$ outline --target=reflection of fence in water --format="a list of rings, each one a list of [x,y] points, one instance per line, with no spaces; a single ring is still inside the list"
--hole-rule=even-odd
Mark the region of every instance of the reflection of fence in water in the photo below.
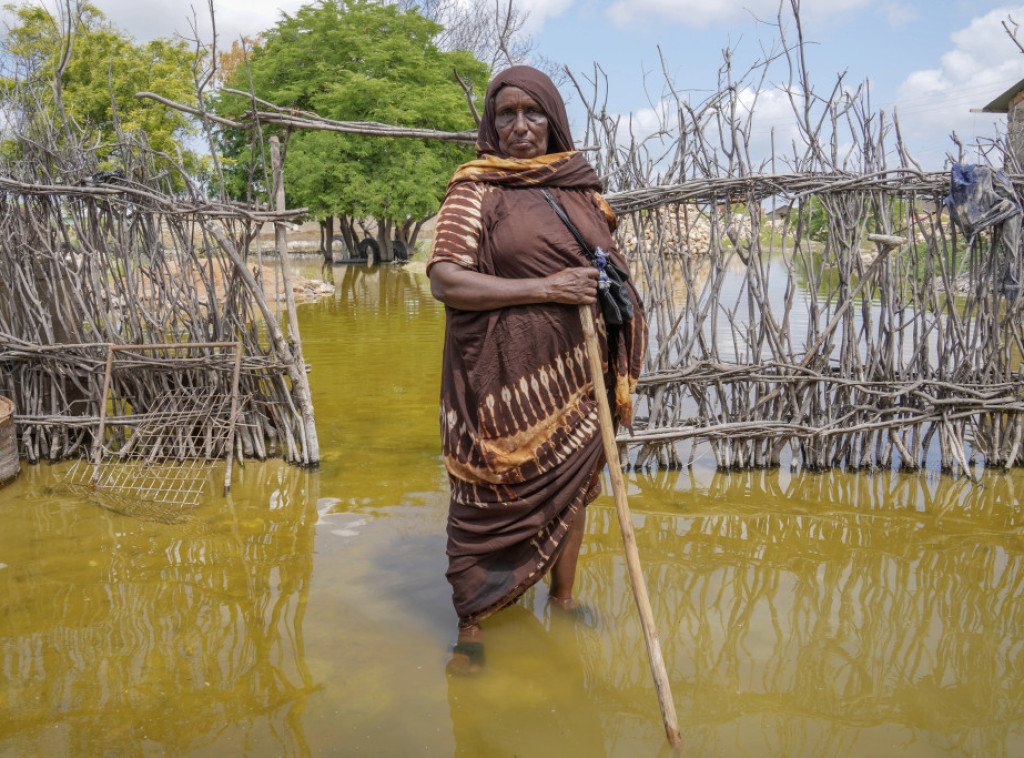
[[[142,754],[155,748],[166,754],[186,753],[221,738],[232,729],[251,730],[250,718],[270,724],[262,739],[274,739],[282,756],[308,753],[300,718],[307,698],[317,687],[304,659],[303,616],[312,574],[316,507],[316,477],[295,467],[245,468],[234,483],[240,490],[269,492],[275,507],[259,502],[196,513],[181,526],[168,527],[79,508],[37,508],[39,532],[50,534],[95,534],[63,578],[50,571],[15,577],[13,570],[0,571],[0,590],[7,601],[0,669],[8,673],[2,692],[4,716],[0,739],[24,755],[89,754]],[[95,519],[109,519],[109,530],[96,534]],[[123,728],[125,713],[131,713],[136,728]],[[69,733],[77,743],[69,748],[62,740]],[[40,550],[52,551],[52,544],[40,540]],[[44,721],[54,729],[38,729]],[[87,558],[92,568],[81,570]]]
[[[1024,525],[1011,478],[988,480],[984,489],[966,482],[928,482],[905,476],[803,476],[783,486],[777,473],[718,476],[710,487],[698,491],[686,513],[637,513],[638,537],[687,747],[695,754],[719,754],[725,723],[733,737],[749,727],[766,748],[757,755],[841,755],[875,729],[954,743],[970,754],[1003,755],[1024,726],[1024,659],[1020,654],[1024,612],[1024,546],[1019,533]],[[589,530],[608,537],[584,542],[580,593],[607,614],[601,634],[588,636],[585,643],[602,648],[584,654],[589,686],[603,692],[631,693],[634,699],[617,704],[626,712],[640,713],[654,702],[632,598],[622,590],[623,572],[613,510],[592,507]],[[611,668],[598,662],[617,660]]]

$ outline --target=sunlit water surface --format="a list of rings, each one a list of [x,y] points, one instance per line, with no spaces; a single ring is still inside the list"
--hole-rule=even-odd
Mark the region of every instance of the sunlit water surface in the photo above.
[[[274,462],[244,464],[227,500],[214,492],[179,524],[121,514],[61,492],[62,466],[28,467],[0,495],[0,756],[160,755],[221,756],[651,756],[667,754],[610,497],[591,506],[577,589],[586,611],[577,621],[549,614],[542,586],[486,623],[486,673],[473,680],[446,679],[443,664],[456,627],[444,573],[446,486],[435,421],[444,312],[431,300],[425,279],[409,272],[338,268],[336,298],[301,307],[300,316],[315,398],[324,463],[314,473]],[[705,464],[691,473],[629,474],[631,505],[688,756],[1017,756],[1024,752],[1024,552],[1017,492],[1024,490],[1021,473],[986,475],[980,484],[934,476],[756,473],[719,475]]]

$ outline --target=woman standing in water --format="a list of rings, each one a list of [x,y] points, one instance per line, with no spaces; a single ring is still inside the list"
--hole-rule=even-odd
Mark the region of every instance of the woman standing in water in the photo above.
[[[478,159],[460,166],[451,180],[438,219],[433,250],[427,266],[433,295],[447,306],[440,409],[443,454],[451,486],[447,555],[460,633],[448,669],[455,673],[476,673],[483,664],[481,620],[514,602],[546,573],[551,572],[549,602],[568,611],[574,609],[573,584],[585,526],[585,508],[600,492],[599,473],[605,462],[577,305],[596,303],[598,273],[543,194],[545,190],[563,208],[592,250],[601,246],[622,270],[627,267],[614,241],[615,216],[601,196],[598,175],[573,145],[564,104],[551,79],[536,69],[518,65],[499,74],[488,87],[477,144]],[[635,318],[602,339],[607,383],[618,423],[631,424],[631,398],[646,346],[646,324],[639,298],[631,283],[626,283]]]

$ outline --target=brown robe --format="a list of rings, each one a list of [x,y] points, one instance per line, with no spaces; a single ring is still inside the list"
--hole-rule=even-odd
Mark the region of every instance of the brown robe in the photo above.
[[[545,303],[482,311],[462,311],[447,307],[440,412],[443,454],[451,485],[448,531],[449,580],[453,588],[453,601],[462,625],[475,623],[516,600],[549,569],[575,516],[600,493],[599,473],[604,461],[597,411],[577,306]],[[563,152],[526,160],[500,159],[481,150],[485,158],[465,164],[454,175],[438,218],[434,247],[427,269],[444,260],[482,273],[509,278],[540,278],[567,268],[591,265],[538,189],[544,186],[564,208],[592,248],[601,245],[621,268],[626,267],[613,239],[614,216],[597,193],[597,176],[578,152]],[[631,325],[613,333],[611,362],[603,344],[608,384],[619,423],[631,423],[630,393],[635,385],[646,344],[646,324],[639,298],[631,287],[635,316]]]

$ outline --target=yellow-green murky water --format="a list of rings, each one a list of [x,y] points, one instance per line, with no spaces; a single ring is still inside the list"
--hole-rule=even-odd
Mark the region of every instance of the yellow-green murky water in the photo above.
[[[56,487],[64,467],[26,467],[21,478],[0,492],[0,756],[587,756],[653,756],[667,754],[610,498],[591,506],[577,589],[586,610],[578,621],[547,613],[542,587],[485,624],[488,670],[477,680],[448,680],[443,665],[456,625],[444,572],[446,485],[435,427],[442,314],[420,276],[338,268],[336,299],[302,307],[301,318],[318,415],[323,464],[317,472],[250,462],[237,475],[230,500],[212,495],[179,525],[122,515],[64,494]],[[630,476],[631,504],[688,756],[1018,756],[1024,749],[1024,541],[1017,492],[1024,492],[1022,473],[986,476],[980,485],[933,476],[758,473],[723,475],[704,470]]]

